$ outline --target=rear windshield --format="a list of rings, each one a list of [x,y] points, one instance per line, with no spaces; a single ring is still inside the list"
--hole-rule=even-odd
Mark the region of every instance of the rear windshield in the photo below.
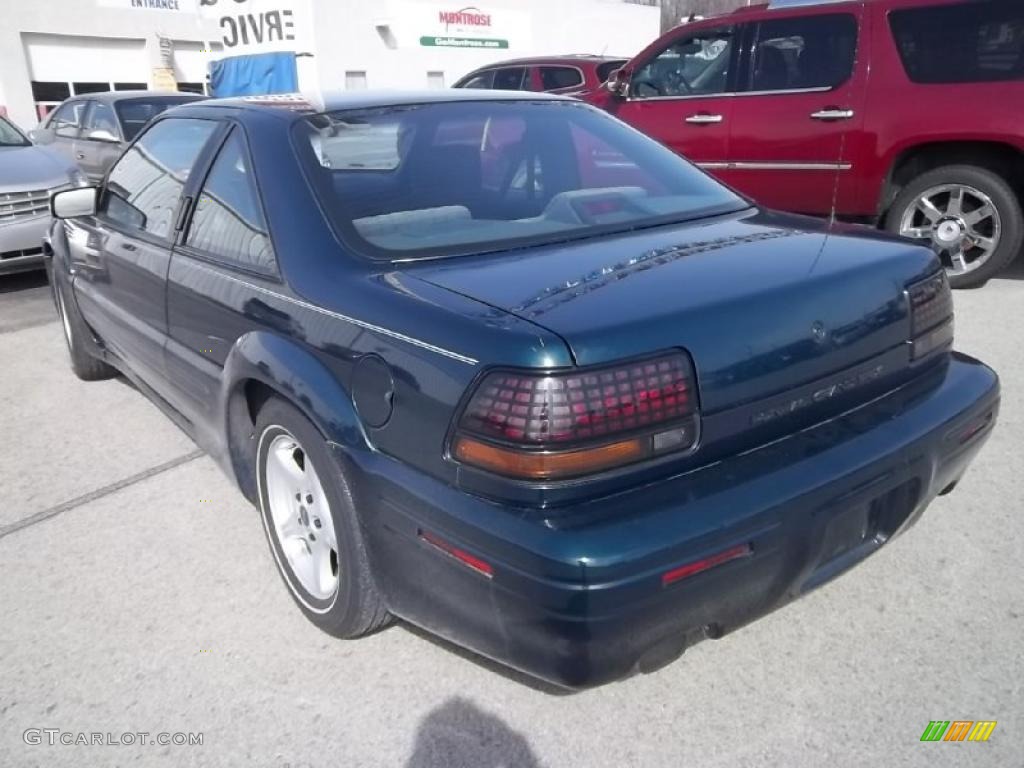
[[[746,202],[667,149],[595,108],[576,102],[485,101],[428,104],[320,114],[297,122],[298,148],[324,206],[341,236],[369,255],[384,259],[487,252],[697,218],[747,207]]]
[[[196,100],[195,97],[184,96],[182,97],[164,97],[157,99],[129,99],[115,102],[115,108],[122,125],[125,141],[131,141],[152,118],[171,107]]]
[[[890,24],[905,70],[912,81],[920,83],[957,83],[1012,80],[1024,78],[1024,3],[1020,0],[978,0],[969,3],[894,11],[890,14]]]

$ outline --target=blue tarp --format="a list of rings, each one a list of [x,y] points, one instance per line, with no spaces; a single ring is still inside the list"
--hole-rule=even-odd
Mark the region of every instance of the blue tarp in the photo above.
[[[232,57],[210,62],[210,86],[214,97],[295,93],[298,89],[295,52],[283,52],[247,55]]]

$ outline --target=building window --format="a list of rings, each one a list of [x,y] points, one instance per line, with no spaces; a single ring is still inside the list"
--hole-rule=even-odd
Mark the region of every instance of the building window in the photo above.
[[[346,90],[361,90],[367,88],[367,73],[364,71],[345,71],[345,86]]]
[[[115,91],[140,90],[147,90],[147,83],[116,82],[112,84]]]
[[[111,88],[109,82],[74,82],[72,85],[74,95],[79,95],[109,91]]]
[[[445,88],[445,77],[443,71],[427,71],[427,84],[429,88],[441,89]]]
[[[205,95],[204,84],[200,82],[177,82],[177,88],[179,92],[184,92]]]

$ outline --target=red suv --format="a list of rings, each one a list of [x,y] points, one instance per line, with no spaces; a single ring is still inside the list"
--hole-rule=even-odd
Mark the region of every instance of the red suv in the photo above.
[[[609,75],[625,63],[626,59],[586,55],[526,58],[496,63],[470,72],[454,84],[454,88],[467,88],[548,92],[570,95],[577,95],[598,89],[608,79]]]
[[[930,244],[939,254],[955,287],[981,285],[1021,253],[1024,226],[1021,203],[1024,183],[1024,2],[1017,0],[901,0],[831,1],[790,0],[749,8],[677,27],[654,42],[611,77],[605,87],[584,97],[669,146],[764,205],[790,211],[869,222]]]

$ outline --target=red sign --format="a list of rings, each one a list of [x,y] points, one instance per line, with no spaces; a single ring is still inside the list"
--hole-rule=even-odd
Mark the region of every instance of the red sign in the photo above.
[[[447,26],[464,26],[487,27],[491,27],[491,15],[480,12],[478,8],[472,7],[468,7],[457,11],[439,11],[439,21]]]

